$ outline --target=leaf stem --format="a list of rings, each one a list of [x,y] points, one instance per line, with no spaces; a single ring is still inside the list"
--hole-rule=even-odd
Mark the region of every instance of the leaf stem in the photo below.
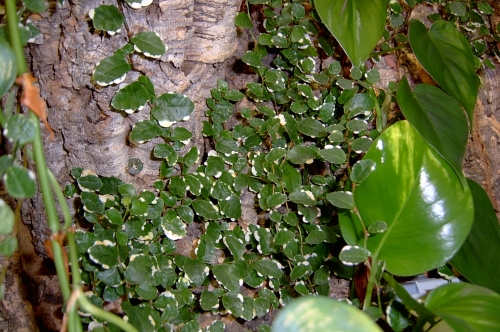
[[[377,269],[378,265],[378,261],[377,261],[376,257],[372,257],[371,263],[370,265],[370,262],[368,267],[370,271],[370,273],[366,291],[366,293],[363,306],[363,310],[365,310],[371,306],[371,300],[377,272],[378,271],[373,268]]]
[[[83,291],[79,290],[80,293],[78,297],[78,302],[83,310],[93,315],[101,318],[106,321],[115,325],[121,329],[126,332],[140,332],[136,328],[126,321],[119,317],[113,314],[93,305],[82,292]]]
[[[16,0],[6,0],[5,5],[6,15],[8,19],[8,25],[9,33],[14,53],[16,58],[17,66],[17,74],[21,75],[27,72],[28,70],[26,63],[18,25],[18,19],[16,9]]]
[[[390,53],[391,53],[400,49],[402,49],[409,45],[407,44],[409,43],[404,43],[402,44],[384,51],[374,52],[369,55],[369,58],[372,58],[376,56],[384,55]]]

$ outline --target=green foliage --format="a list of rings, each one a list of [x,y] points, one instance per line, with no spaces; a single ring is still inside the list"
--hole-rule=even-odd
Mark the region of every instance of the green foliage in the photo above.
[[[442,13],[429,17],[435,22],[429,31],[420,21],[406,22],[409,8],[424,5],[422,1],[337,1],[315,0],[312,8],[307,1],[247,0],[248,11],[236,14],[235,26],[252,30],[252,5],[257,5],[265,19],[253,47],[241,59],[257,77],[241,91],[220,79],[207,100],[203,130],[206,152],[191,142],[194,134],[180,125],[193,115],[195,104],[184,94],[169,92],[157,96],[152,80],[143,74],[134,82],[123,84],[110,101],[111,108],[128,113],[150,109],[150,116],[134,124],[129,138],[135,145],[155,140],[151,158],[160,161],[158,180],[142,193],[117,178],[100,176],[88,170],[75,169],[71,172],[76,184],[67,185],[63,193],[81,203],[77,218],[76,244],[82,281],[92,293],[88,299],[100,307],[106,302],[119,302],[127,321],[141,331],[223,331],[221,319],[202,329],[197,319],[206,312],[249,321],[286,305],[274,323],[275,330],[297,331],[304,327],[325,332],[334,326],[350,331],[380,331],[373,321],[383,316],[396,332],[414,326],[447,324],[457,330],[494,329],[499,295],[488,289],[467,284],[445,286],[432,291],[423,304],[415,301],[384,271],[407,276],[438,267],[451,259],[456,268],[474,283],[497,291],[495,255],[499,236],[496,219],[485,194],[464,177],[461,167],[468,133],[467,111],[470,123],[480,81],[475,71],[481,61],[490,67],[484,55],[498,52],[488,43],[498,37],[498,31],[489,31],[481,18],[494,12],[486,2],[441,1]],[[0,172],[9,196],[20,199],[35,195],[34,177],[16,160],[21,147],[33,141],[37,130],[33,121],[10,111],[0,118],[4,136],[14,144],[14,154],[0,157]],[[169,50],[158,34],[146,30],[130,37],[127,44],[96,64],[92,80],[100,86],[122,83],[133,68],[131,53],[136,52],[153,62]],[[387,91],[379,90],[380,73],[365,63],[369,59],[410,45],[418,60],[440,87],[420,84],[411,89],[405,77],[398,86],[392,81]],[[364,265],[369,267],[366,299],[361,313],[358,298],[351,305],[320,297],[293,298],[311,294],[329,296],[332,276],[358,279]],[[116,34],[126,21],[116,6],[102,5],[88,12],[94,29]],[[2,59],[0,63],[0,96],[13,85],[15,64],[6,33],[0,33]],[[0,200],[0,232],[8,236],[0,245],[0,253],[10,255],[18,244],[10,234],[14,226],[14,212]],[[371,292],[382,283],[382,275],[392,290],[379,297],[380,307],[372,307]],[[442,19],[454,20],[462,30],[479,32],[480,37],[469,42],[453,24]],[[143,161],[133,157],[128,163],[128,172],[134,176],[142,170]],[[149,6],[152,0],[124,0],[133,9]],[[95,311],[83,320],[86,325],[104,321]],[[245,208],[254,206],[260,220],[246,219]],[[40,1],[25,1],[29,11],[43,10]],[[397,102],[406,121],[393,122],[400,114],[394,114],[393,102]],[[187,243],[195,244],[189,256],[180,254]],[[247,108],[237,105],[243,98],[252,103]],[[24,40],[35,30],[26,25]],[[343,61],[342,49],[353,65]],[[270,327],[262,324],[258,331],[269,331]],[[360,264],[356,275],[351,267]],[[465,311],[474,304],[478,310]]]

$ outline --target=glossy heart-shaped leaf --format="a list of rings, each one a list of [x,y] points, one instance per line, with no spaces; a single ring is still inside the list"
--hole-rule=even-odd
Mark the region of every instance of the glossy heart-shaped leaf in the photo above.
[[[455,27],[452,23],[442,20],[435,21],[429,32],[421,21],[415,20],[410,24],[409,31],[409,40],[413,51],[418,60],[424,68],[441,87],[461,104],[466,110],[468,114],[470,123],[472,122],[474,106],[476,101],[480,82],[478,75],[475,72],[475,58],[467,40]]]
[[[376,45],[383,33],[386,20],[387,12],[386,5],[387,1],[383,0],[315,0],[314,5],[320,17],[323,22],[340,44],[350,59],[354,66],[360,67],[367,58]]]
[[[357,186],[354,192],[355,205],[365,227],[382,220],[389,226],[385,232],[370,235],[366,240],[367,248],[372,254],[372,258],[385,261],[387,271],[402,276],[419,274],[441,265],[451,258],[464,242],[470,230],[473,219],[472,197],[467,186],[463,186],[460,180],[448,163],[433,150],[410,125],[407,121],[401,121],[392,126],[378,137],[363,159],[373,160],[377,166],[367,179]],[[349,210],[340,214],[340,223],[342,234],[349,245],[363,246],[365,240],[362,224],[357,215]]]
[[[439,316],[456,332],[485,331],[500,331],[500,321],[499,317],[500,299],[500,294],[486,288],[465,283],[451,283],[433,290],[426,299],[426,307]],[[430,331],[440,330],[437,328]]]
[[[355,307],[323,296],[309,296],[294,300],[285,307],[277,316],[273,324],[273,332],[300,332],[304,331],[327,332],[333,331],[356,332],[360,331],[371,332],[377,332],[381,330],[367,315]]]
[[[413,127],[435,151],[449,163],[463,182],[466,182],[461,167],[464,155],[468,137],[468,126],[467,119],[459,103],[441,90],[433,86],[425,84],[417,84],[412,92],[405,76],[399,83],[398,94],[398,102],[405,117]]]
[[[500,266],[498,263],[498,255],[500,252],[500,226],[495,212],[488,196],[484,190],[476,183],[472,179],[467,179],[468,184],[473,198],[474,208],[474,222],[471,230],[465,242],[450,263],[464,276],[471,282],[481,286],[487,287],[499,293],[500,293],[500,284],[498,280],[500,273]]]

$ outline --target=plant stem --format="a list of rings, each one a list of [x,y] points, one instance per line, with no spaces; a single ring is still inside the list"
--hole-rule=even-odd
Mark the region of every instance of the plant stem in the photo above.
[[[28,71],[24,55],[23,47],[22,45],[19,31],[17,14],[16,9],[16,0],[5,0],[5,7],[6,13],[8,20],[8,25],[10,37],[16,59],[17,65],[17,74],[21,75]]]
[[[54,175],[50,169],[48,169],[48,173],[51,184],[55,194],[58,200],[60,208],[63,214],[64,220],[64,228],[69,228],[71,225],[72,221],[71,214],[70,212],[64,196],[62,192],[58,182]],[[75,249],[76,251],[76,246]]]
[[[124,331],[129,332],[140,332],[136,328],[121,318],[113,314],[95,306],[94,306],[81,291],[78,297],[78,302],[82,308],[84,310],[89,313],[93,315],[101,318],[106,321],[115,325]]]
[[[395,51],[406,47],[408,43],[404,43],[396,47],[388,49],[388,50],[378,52],[374,52],[369,55],[369,58],[374,58],[372,57],[383,55],[394,52]]]
[[[370,271],[370,273],[364,302],[363,307],[363,311],[371,306],[371,300],[376,277],[378,268],[378,263],[376,259],[377,258],[372,257],[371,263],[369,267]]]

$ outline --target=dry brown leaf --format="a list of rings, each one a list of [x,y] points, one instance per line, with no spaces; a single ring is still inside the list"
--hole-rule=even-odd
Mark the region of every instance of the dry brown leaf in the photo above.
[[[45,101],[40,97],[40,91],[36,85],[34,85],[36,78],[30,73],[28,72],[23,74],[16,79],[16,83],[22,87],[21,104],[29,108],[33,112],[41,119],[44,124],[46,129],[49,131],[51,140],[54,139],[54,132],[50,126],[47,120],[47,116],[46,105]]]

